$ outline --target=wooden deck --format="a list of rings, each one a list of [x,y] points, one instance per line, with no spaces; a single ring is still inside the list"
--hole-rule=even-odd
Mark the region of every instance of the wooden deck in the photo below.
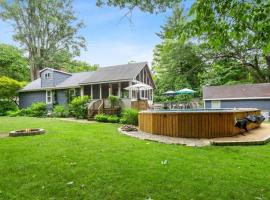
[[[227,137],[234,136],[244,131],[234,126],[235,124],[235,120],[240,119],[252,114],[255,115],[261,115],[261,111],[256,109],[250,109],[248,110],[242,110],[220,111],[213,111],[209,112],[205,111],[195,112],[197,111],[185,112],[168,112],[148,111],[139,113],[139,126],[140,130],[146,132],[154,134],[169,136],[173,137],[194,138],[206,138]],[[260,124],[250,123],[247,128],[250,130],[258,127]]]

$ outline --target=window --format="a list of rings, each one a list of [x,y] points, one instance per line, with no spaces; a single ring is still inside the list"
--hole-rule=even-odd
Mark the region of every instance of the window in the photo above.
[[[218,109],[216,108],[220,108],[220,101],[218,100],[212,100],[211,103],[211,108]]]
[[[74,89],[70,89],[69,92],[71,97],[75,97],[76,95],[76,90]]]
[[[46,93],[46,102],[47,104],[51,104],[52,102],[52,91],[51,90],[47,90]]]
[[[45,79],[51,79],[52,77],[51,73],[45,73],[44,77],[45,75]]]

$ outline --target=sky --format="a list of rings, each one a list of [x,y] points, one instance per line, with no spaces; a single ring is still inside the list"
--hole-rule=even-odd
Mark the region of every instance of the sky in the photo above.
[[[151,65],[153,54],[153,50],[156,45],[161,42],[160,38],[155,34],[161,31],[161,25],[165,24],[166,20],[171,14],[171,9],[164,13],[156,14],[143,13],[137,9],[133,11],[131,18],[124,17],[128,10],[109,7],[104,7],[100,8],[95,5],[95,0],[86,1],[84,0],[74,0],[74,10],[77,17],[85,23],[85,27],[79,31],[79,35],[85,37],[86,41],[87,50],[82,50],[80,55],[77,60],[85,61],[91,64],[98,64],[101,66],[108,66],[122,64],[132,61],[141,62],[146,61]],[[13,30],[11,25],[5,22],[0,21],[0,43],[6,43],[18,46],[19,45],[12,40],[12,34]]]

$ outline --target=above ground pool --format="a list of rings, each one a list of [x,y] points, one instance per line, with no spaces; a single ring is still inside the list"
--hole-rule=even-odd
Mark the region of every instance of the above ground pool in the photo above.
[[[194,138],[206,138],[227,137],[234,136],[243,132],[244,130],[236,126],[236,121],[243,119],[250,115],[259,116],[261,115],[261,111],[257,109],[252,109],[249,108],[245,109],[207,109],[185,110],[153,110],[141,111],[139,114],[139,129],[144,132],[161,135],[169,136],[173,137]],[[248,123],[247,130],[251,130],[260,126],[260,123]]]

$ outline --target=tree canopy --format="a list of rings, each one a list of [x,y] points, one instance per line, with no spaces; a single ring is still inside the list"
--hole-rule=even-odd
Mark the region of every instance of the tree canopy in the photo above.
[[[5,44],[0,44],[0,76],[7,76],[11,78],[15,79],[19,81],[29,81],[30,78],[29,73],[29,69],[27,59],[25,58],[20,50],[13,46]]]
[[[38,71],[43,68],[49,65],[57,59],[58,52],[64,50],[76,55],[78,55],[81,48],[85,46],[84,38],[78,35],[78,30],[83,27],[83,23],[78,21],[74,14],[71,0],[16,0],[12,1],[6,0],[2,0],[0,3],[0,10],[1,8],[0,17],[4,20],[8,20],[13,24],[14,30],[14,39],[20,43],[27,51],[29,62],[31,69],[31,80],[37,79],[39,75]]]
[[[0,79],[0,96],[3,101],[3,99],[5,100],[14,101],[14,99],[17,95],[18,94],[18,90],[22,88],[25,84],[24,82],[19,82],[15,80],[5,76],[1,76]]]
[[[171,8],[181,2],[183,0],[150,0],[152,1],[146,0],[139,0],[141,1],[135,0],[97,0],[97,6],[101,6],[105,5],[117,7],[122,8],[128,8],[129,10],[133,10],[134,8],[138,8],[143,11],[152,13],[163,12],[167,10],[165,9]]]

